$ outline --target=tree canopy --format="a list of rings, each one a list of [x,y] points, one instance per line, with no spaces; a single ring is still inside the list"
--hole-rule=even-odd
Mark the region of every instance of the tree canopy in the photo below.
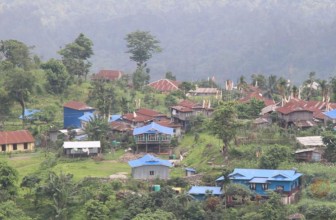
[[[154,53],[158,53],[162,51],[162,50],[159,45],[160,42],[156,39],[157,38],[149,33],[151,32],[143,31],[136,31],[131,33],[127,34],[126,38],[128,51],[126,51],[126,53],[130,53],[130,58],[131,60],[136,62],[138,67],[143,67],[147,61],[151,58]]]
[[[62,58],[63,64],[66,66],[68,73],[74,76],[80,77],[84,76],[86,77],[89,72],[89,68],[91,67],[91,63],[88,59],[94,54],[93,51],[92,46],[93,48],[93,42],[82,33],[81,32],[77,38],[76,38],[74,42],[67,44],[64,48],[57,52],[62,56]]]

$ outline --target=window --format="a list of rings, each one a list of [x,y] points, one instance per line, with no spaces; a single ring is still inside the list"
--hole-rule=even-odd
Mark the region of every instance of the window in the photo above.
[[[28,148],[28,143],[24,143],[24,149],[27,150]]]
[[[255,190],[256,188],[256,184],[255,183],[251,183],[250,185],[250,189]]]
[[[6,151],[6,145],[4,144],[2,145],[1,146],[1,151]]]
[[[278,185],[277,187],[276,185],[276,191],[278,192],[282,192],[284,190],[284,186],[282,186]]]
[[[17,150],[17,144],[13,144],[13,150]]]
[[[267,183],[263,183],[262,185],[262,189],[265,190],[269,189],[268,188],[268,184]]]
[[[150,173],[149,173],[152,177],[154,175],[154,171],[150,171]]]

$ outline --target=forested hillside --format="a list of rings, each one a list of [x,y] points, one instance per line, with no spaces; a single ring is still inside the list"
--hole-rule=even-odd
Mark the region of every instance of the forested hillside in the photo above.
[[[213,76],[221,83],[226,79],[232,78],[235,82],[240,75],[249,75],[256,73],[280,75],[296,81],[312,71],[316,72],[319,77],[326,78],[334,74],[336,56],[334,38],[336,31],[336,5],[334,1],[260,1],[255,0],[243,1],[226,0],[210,1],[179,1],[175,0],[167,1],[136,0],[132,1],[110,1],[104,0],[93,3],[89,1],[41,1],[37,0],[31,2],[6,0],[0,3],[0,40],[17,39],[27,44],[35,47],[34,51],[45,60],[58,56],[55,52],[66,43],[72,40],[80,33],[84,33],[93,41],[95,54],[91,59],[93,64],[91,71],[96,73],[100,68],[118,69],[131,73],[134,69],[134,65],[129,60],[126,53],[125,38],[126,34],[136,30],[142,30],[149,31],[161,41],[163,53],[151,60],[151,74],[153,79],[161,78],[165,72],[170,71],[177,75],[179,80],[196,80]]]

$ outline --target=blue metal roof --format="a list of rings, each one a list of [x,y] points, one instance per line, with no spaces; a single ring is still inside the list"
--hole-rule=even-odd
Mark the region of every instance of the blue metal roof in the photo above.
[[[334,110],[333,110],[326,112],[322,113],[324,114],[330,118],[332,119],[336,119],[336,109]]]
[[[128,163],[132,168],[136,167],[152,165],[160,165],[165,166],[172,167],[172,163],[170,161],[161,159],[153,156],[154,155],[147,154],[141,158],[134,160],[129,161]]]
[[[36,113],[41,112],[41,110],[35,109],[25,109],[24,111],[24,115],[26,119],[34,119],[34,117],[33,117]],[[22,119],[23,117],[23,115],[21,115],[20,114],[19,119]]]
[[[204,194],[204,195],[208,193],[214,195],[220,195],[224,193],[221,191],[221,187],[204,186],[192,186],[192,187],[188,192],[188,194],[202,194],[200,195]]]
[[[248,182],[251,183],[267,183],[268,178],[260,178],[256,177],[252,179]]]
[[[185,168],[186,171],[195,172],[196,172],[196,170],[192,168]]]
[[[79,120],[87,122],[91,121],[94,117],[94,113],[92,112],[85,112],[87,113],[83,113],[85,114],[77,118],[79,119]]]
[[[110,117],[108,122],[113,122],[118,120],[121,119],[122,115],[111,115],[111,117]]]
[[[166,134],[173,135],[173,128],[169,128],[169,127],[162,126],[154,122],[151,123],[142,127],[136,128],[133,131],[133,135],[145,134],[145,133],[149,134],[162,133]]]
[[[280,170],[260,169],[245,169],[237,168],[229,175],[230,179],[243,180],[251,180],[254,178],[267,178],[268,182],[269,180],[282,181],[292,181],[302,176],[302,174],[297,172],[294,170]]]

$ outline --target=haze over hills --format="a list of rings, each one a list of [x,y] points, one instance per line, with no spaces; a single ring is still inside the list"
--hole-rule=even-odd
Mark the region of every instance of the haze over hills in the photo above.
[[[0,40],[16,39],[35,46],[34,52],[46,60],[52,57],[58,57],[57,52],[64,45],[71,42],[82,32],[94,42],[94,49],[95,55],[91,60],[93,64],[92,72],[96,72],[100,69],[118,69],[130,73],[135,69],[135,64],[129,60],[124,39],[127,33],[137,30],[149,31],[159,39],[164,50],[161,54],[154,55],[149,64],[153,80],[163,77],[166,71],[171,71],[180,80],[190,80],[205,79],[214,75],[221,84],[226,79],[232,79],[236,81],[240,75],[244,75],[248,78],[253,73],[274,74],[283,76],[295,81],[307,78],[309,72],[313,71],[317,72],[317,77],[327,78],[336,74],[336,45],[335,41],[336,31],[336,2],[332,0],[317,1],[309,0],[189,0],[103,0],[96,1],[88,0],[71,0],[67,1],[49,0],[35,0],[30,2],[23,0],[3,0],[0,4]]]

